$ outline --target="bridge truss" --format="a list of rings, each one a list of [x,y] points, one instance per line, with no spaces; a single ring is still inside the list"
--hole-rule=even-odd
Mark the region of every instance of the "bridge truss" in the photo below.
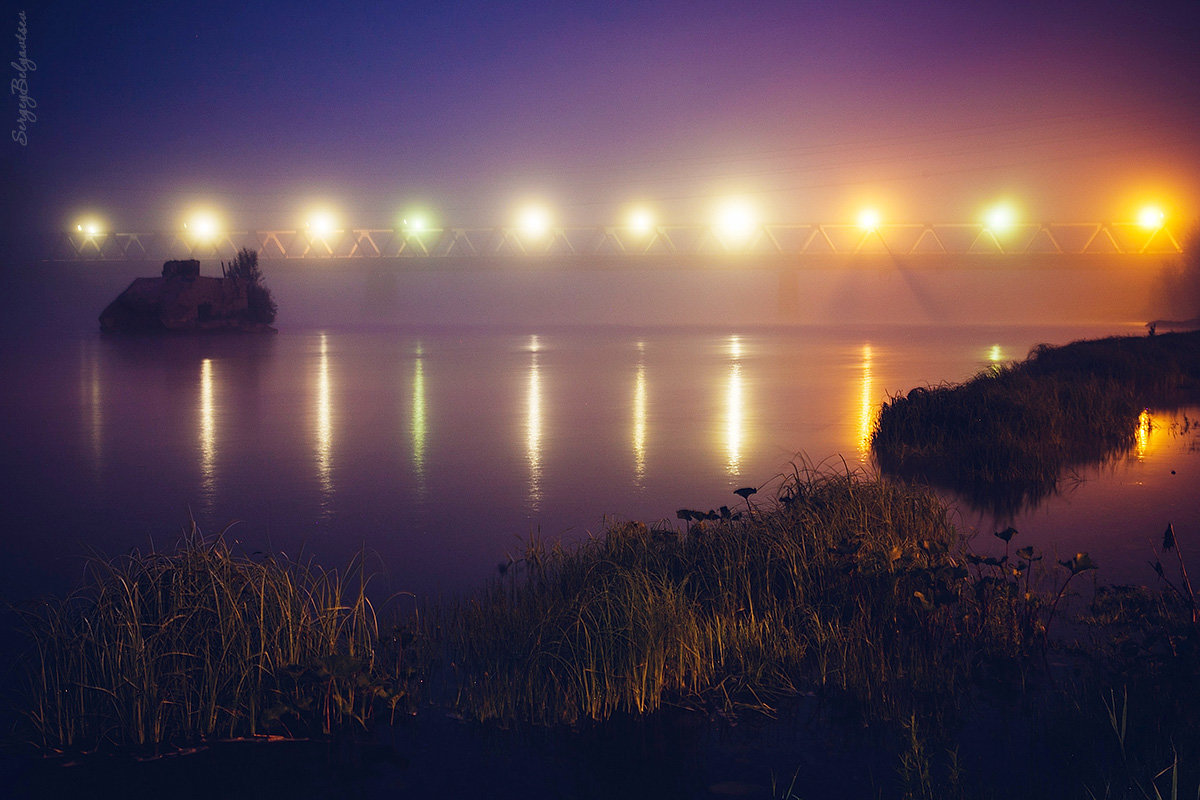
[[[738,237],[710,226],[656,226],[643,230],[619,227],[561,227],[534,234],[517,228],[445,228],[416,231],[400,229],[345,229],[321,235],[304,230],[269,230],[222,233],[202,241],[185,233],[64,233],[56,244],[52,260],[105,261],[232,258],[242,247],[257,251],[262,259],[375,259],[631,258],[651,256],[698,256],[846,257],[867,254],[903,256],[1039,255],[1090,255],[1181,254],[1180,241],[1164,226],[1150,231],[1135,223],[1052,223],[1015,225],[1006,231],[995,231],[984,225],[966,223],[890,224],[867,230],[855,224],[766,224]]]

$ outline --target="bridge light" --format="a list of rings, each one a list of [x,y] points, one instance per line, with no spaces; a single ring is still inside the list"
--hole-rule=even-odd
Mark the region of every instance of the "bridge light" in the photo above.
[[[98,235],[102,232],[102,226],[95,220],[89,219],[79,221],[76,226],[76,231],[82,233],[89,238]]]
[[[405,230],[410,233],[423,233],[427,228],[427,224],[424,218],[419,215],[413,215],[402,220]]]
[[[644,209],[636,209],[629,215],[629,226],[635,233],[642,234],[650,233],[654,226],[654,221],[653,217],[649,211]]]
[[[1160,208],[1153,206],[1147,206],[1140,211],[1138,217],[1138,224],[1144,229],[1153,231],[1161,229],[1164,225],[1165,221],[1165,214]]]
[[[987,229],[994,234],[998,234],[1006,232],[1016,225],[1016,213],[1010,205],[999,205],[990,209],[985,216],[985,224]]]
[[[532,238],[539,238],[545,235],[549,228],[550,224],[549,214],[543,207],[531,206],[524,209],[519,215],[519,226],[522,232]]]
[[[182,227],[187,230],[191,237],[197,241],[204,242],[210,241],[217,236],[219,229],[218,223],[214,215],[206,212],[201,212],[192,216]]]
[[[306,227],[313,236],[324,238],[336,232],[336,220],[332,213],[323,210],[313,212],[308,219]]]
[[[858,217],[858,223],[859,227],[868,232],[875,232],[881,223],[881,216],[877,210],[869,208],[861,211]]]
[[[717,221],[717,229],[727,240],[740,242],[748,239],[757,227],[756,214],[750,205],[743,201],[730,201],[721,207]]]

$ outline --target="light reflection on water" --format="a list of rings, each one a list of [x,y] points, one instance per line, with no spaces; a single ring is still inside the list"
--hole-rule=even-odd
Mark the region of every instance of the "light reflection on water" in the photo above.
[[[315,408],[316,412],[315,449],[314,458],[321,495],[320,509],[322,519],[329,519],[333,512],[334,487],[332,463],[333,455],[333,404],[331,398],[331,384],[327,334],[321,333],[319,339],[319,355],[316,379]]]
[[[645,356],[645,342],[637,341],[638,356],[634,384],[632,442],[634,465],[634,485],[639,489],[644,487],[646,468],[647,401],[647,386]]]
[[[201,493],[205,500],[206,510],[211,514],[216,496],[216,428],[214,416],[213,364],[211,358],[205,358],[201,361],[200,380],[199,429]]]
[[[799,456],[853,468],[869,465],[868,434],[885,397],[920,385],[969,378],[1005,352],[1022,352],[1053,335],[1017,329],[1006,339],[992,331],[950,337],[941,332],[873,331],[869,337],[822,330],[768,334],[683,332],[498,334],[494,333],[283,333],[269,343],[239,339],[144,341],[93,338],[67,350],[65,365],[48,349],[41,379],[28,381],[31,397],[0,421],[22,473],[8,500],[11,518],[29,521],[0,542],[10,565],[35,556],[45,562],[92,547],[115,553],[177,532],[193,507],[209,532],[241,519],[234,531],[249,547],[308,551],[335,566],[364,544],[379,554],[397,590],[431,591],[477,585],[520,539],[539,529],[547,538],[577,540],[598,529],[605,514],[644,520],[672,519],[675,508],[721,506],[736,485],[766,484]],[[1156,413],[1140,423],[1134,452],[1089,478],[1088,485],[1020,519],[1021,535],[1062,542],[1063,550],[1119,551],[1133,568],[1144,562],[1144,553],[1124,551],[1127,530],[1200,529],[1194,497],[1200,460],[1191,438],[1171,434],[1173,416]],[[985,531],[993,522],[963,514],[966,523]]]
[[[873,351],[870,344],[863,344],[862,351],[860,405],[858,411],[859,426],[858,447],[858,454],[860,461],[866,462],[870,454],[870,440],[878,410],[874,392],[872,367]]]
[[[538,360],[540,343],[536,335],[531,337],[529,346],[530,360],[528,384],[526,434],[527,459],[529,474],[528,501],[530,510],[535,513],[539,511],[543,497],[542,480],[542,395],[539,363]]]
[[[730,359],[728,385],[726,396],[726,471],[732,478],[741,476],[742,454],[745,426],[745,404],[741,357],[742,353],[741,339],[733,335],[729,340]]]
[[[418,495],[422,498],[427,497],[426,471],[427,425],[423,350],[418,342],[413,367],[412,392],[412,413],[410,426],[413,470],[416,479]]]

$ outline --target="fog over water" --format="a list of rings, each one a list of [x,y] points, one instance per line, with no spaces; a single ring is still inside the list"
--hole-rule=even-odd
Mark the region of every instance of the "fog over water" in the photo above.
[[[870,469],[867,441],[875,410],[889,395],[932,383],[963,380],[993,364],[1022,359],[1034,344],[1143,330],[1118,318],[1101,324],[1060,298],[1028,297],[1008,321],[1003,312],[974,320],[961,317],[999,304],[984,277],[945,324],[933,324],[899,293],[890,318],[871,321],[862,297],[884,296],[874,275],[813,277],[819,297],[841,292],[841,308],[831,310],[814,301],[807,324],[783,324],[766,268],[743,274],[599,272],[571,276],[479,273],[399,277],[264,263],[281,309],[278,335],[142,338],[99,335],[95,316],[137,274],[155,274],[147,264],[33,265],[8,270],[0,400],[5,479],[0,537],[0,578],[13,598],[63,590],[80,576],[80,557],[93,548],[109,554],[172,540],[191,515],[209,533],[239,519],[230,534],[250,548],[305,552],[339,565],[364,546],[379,556],[380,590],[436,595],[477,587],[531,534],[572,542],[602,529],[605,516],[673,522],[676,508],[736,506],[735,488],[767,485],[799,460]],[[1183,538],[1200,529],[1200,459],[1193,410],[1156,414],[1133,452],[1101,468],[1080,470],[1082,484],[1012,521],[1031,542],[1067,553],[1088,549],[1102,561],[1104,579],[1143,580],[1149,545],[1170,521]],[[963,284],[960,276],[941,274],[916,281],[933,304],[947,301],[937,287]],[[996,522],[962,507],[959,520],[988,534]],[[1038,304],[1059,306],[1059,316],[1028,321]]]

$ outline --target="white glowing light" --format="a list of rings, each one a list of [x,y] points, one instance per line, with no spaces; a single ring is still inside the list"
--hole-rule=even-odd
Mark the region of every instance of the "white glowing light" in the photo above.
[[[875,231],[881,223],[881,216],[877,210],[868,208],[861,211],[858,217],[858,223],[859,227],[866,231]]]
[[[218,224],[216,219],[213,215],[206,213],[201,213],[193,216],[188,222],[184,224],[184,228],[197,240],[210,240],[216,236],[218,232]]]
[[[1165,214],[1160,208],[1152,206],[1147,206],[1140,211],[1138,217],[1138,224],[1143,228],[1147,230],[1157,230],[1163,227],[1165,220]]]
[[[307,226],[311,233],[320,237],[325,237],[335,232],[336,224],[334,217],[331,213],[324,211],[317,211],[310,215]]]
[[[76,230],[90,237],[101,233],[101,227],[96,221],[90,220],[84,220],[76,225]]]
[[[550,218],[548,212],[542,207],[528,207],[522,211],[519,220],[519,226],[524,233],[531,237],[540,237],[545,235],[550,225]]]
[[[407,231],[411,233],[419,233],[424,232],[427,228],[427,223],[424,217],[419,215],[413,215],[404,219],[403,223]]]
[[[718,228],[722,235],[728,239],[734,241],[747,239],[754,231],[758,224],[755,212],[747,203],[739,201],[730,201],[722,207],[718,217]]]

